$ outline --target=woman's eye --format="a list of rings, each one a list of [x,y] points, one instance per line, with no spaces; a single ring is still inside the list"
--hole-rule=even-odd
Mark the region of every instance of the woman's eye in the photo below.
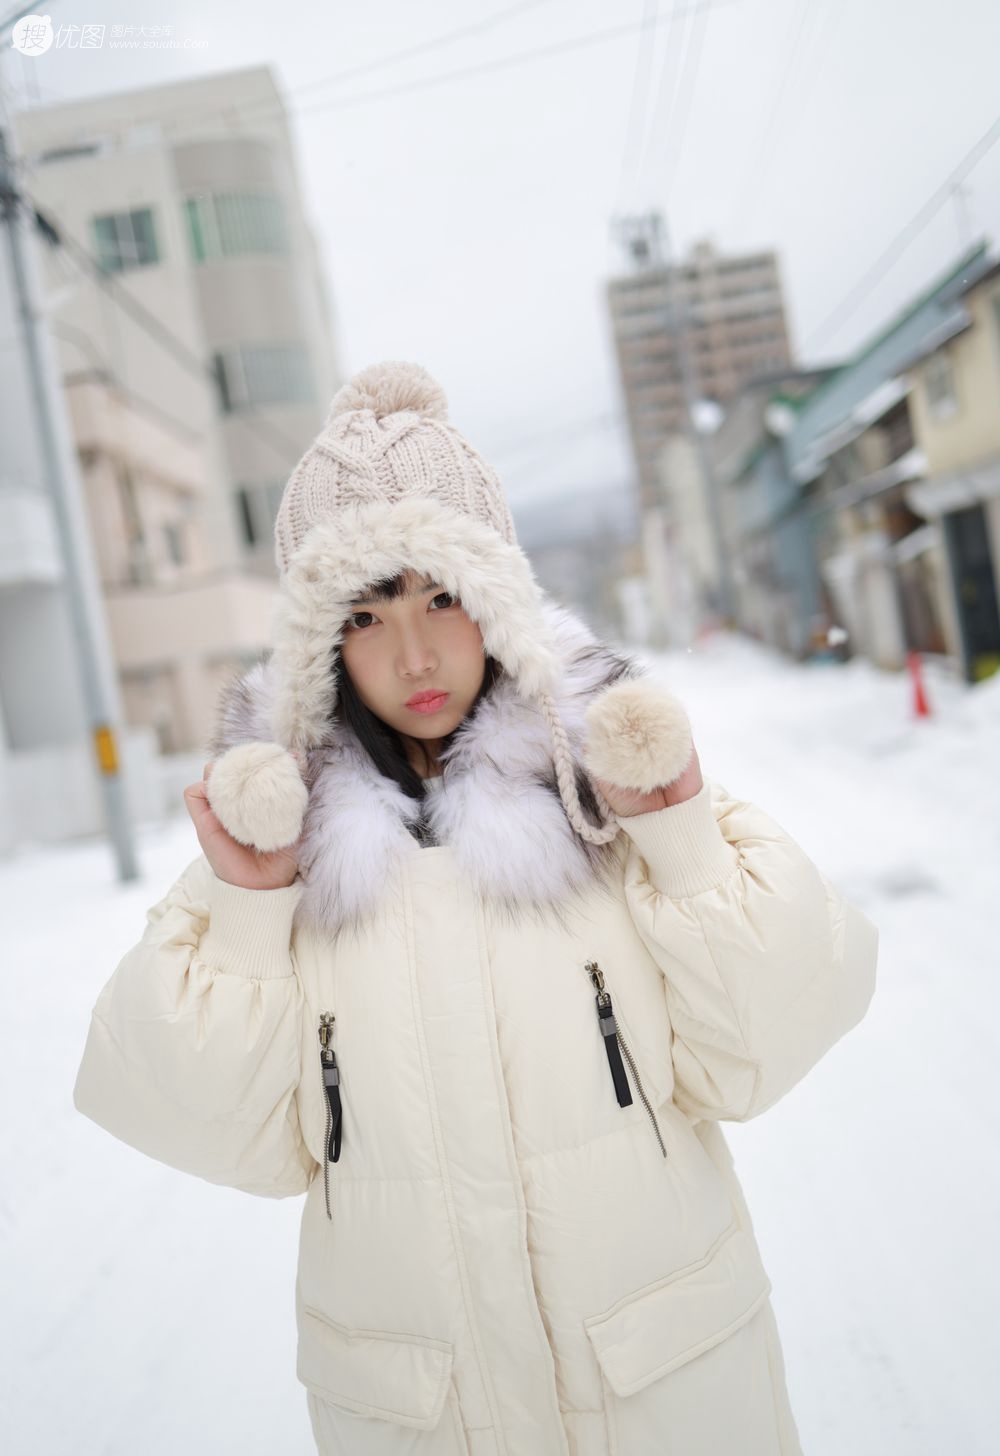
[[[373,619],[373,613],[366,611],[360,611],[349,614],[349,625],[355,628],[367,626],[369,622],[358,622],[357,618],[364,618]]]
[[[439,592],[432,600],[432,604],[440,602],[442,598],[445,598],[445,606],[449,606],[454,605],[457,599],[451,594],[447,592]]]

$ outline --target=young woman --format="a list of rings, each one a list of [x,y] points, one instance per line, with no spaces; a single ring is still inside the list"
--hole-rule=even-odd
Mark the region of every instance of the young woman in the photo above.
[[[765,1273],[720,1121],[754,1118],[789,1090],[865,1012],[873,992],[878,932],[767,814],[703,777],[682,707],[541,592],[520,549],[497,477],[448,421],[442,391],[417,365],[385,364],[366,370],[336,395],[325,426],[288,481],[275,532],[282,591],[273,653],[228,695],[205,779],[185,794],[203,852],[149,914],[146,930],[99,996],[75,1090],[77,1108],[146,1154],[211,1181],[274,1198],[305,1193],[296,1294],[299,1373],[321,1456],[788,1456],[799,1451]]]

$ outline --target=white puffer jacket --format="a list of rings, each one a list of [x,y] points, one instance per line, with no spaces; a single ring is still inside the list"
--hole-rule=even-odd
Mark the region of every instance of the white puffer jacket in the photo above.
[[[719,1121],[754,1118],[787,1092],[865,1012],[873,992],[878,932],[774,821],[712,780],[688,803],[620,820],[623,833],[580,872],[579,842],[535,831],[558,801],[535,764],[530,718],[506,719],[502,702],[467,745],[433,803],[448,841],[399,853],[383,879],[374,850],[399,822],[389,794],[359,817],[354,793],[363,765],[345,752],[315,766],[312,801],[323,805],[323,836],[313,841],[309,881],[281,891],[247,891],[220,881],[199,857],[150,913],[144,937],[126,956],[98,999],[75,1091],[76,1107],[126,1142],[183,1171],[267,1197],[305,1194],[297,1285],[298,1361],[320,1453],[375,1456],[788,1456],[799,1451],[765,1273]],[[614,674],[610,656],[576,637],[564,618],[564,649],[578,709]],[[266,672],[243,684],[237,715],[267,717]]]

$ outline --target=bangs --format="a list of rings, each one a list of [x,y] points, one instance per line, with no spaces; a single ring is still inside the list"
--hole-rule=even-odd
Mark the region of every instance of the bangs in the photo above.
[[[396,600],[417,594],[428,589],[435,584],[429,573],[415,573],[412,586],[408,584],[411,572],[405,569],[392,576],[373,581],[356,594],[352,601],[371,603]]]

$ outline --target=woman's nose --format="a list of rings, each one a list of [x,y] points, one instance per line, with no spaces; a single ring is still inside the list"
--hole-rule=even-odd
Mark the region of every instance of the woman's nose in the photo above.
[[[423,675],[437,666],[437,660],[431,644],[419,629],[413,628],[403,632],[398,648],[397,661],[399,669],[404,675],[410,676]]]

